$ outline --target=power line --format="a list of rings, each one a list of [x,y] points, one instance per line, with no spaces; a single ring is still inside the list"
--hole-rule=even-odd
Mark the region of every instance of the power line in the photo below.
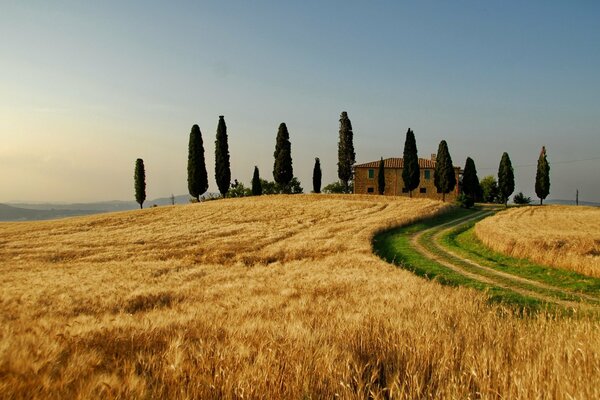
[[[572,160],[568,160],[549,162],[550,166],[557,164],[564,164],[581,162],[590,161],[600,160],[600,157],[596,157],[592,158],[580,159]],[[513,165],[513,168],[530,167],[536,167],[537,163],[535,164],[534,164]],[[496,167],[489,167],[485,168],[476,168],[479,170],[493,170],[498,168]]]

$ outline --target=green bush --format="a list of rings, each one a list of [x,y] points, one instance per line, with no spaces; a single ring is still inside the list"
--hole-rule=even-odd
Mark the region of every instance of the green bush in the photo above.
[[[531,199],[530,197],[526,197],[522,192],[518,192],[513,198],[514,203],[520,205],[530,204],[532,200]]]
[[[473,197],[470,196],[463,193],[462,193],[456,198],[456,203],[462,208],[471,209],[474,205],[474,201]]]

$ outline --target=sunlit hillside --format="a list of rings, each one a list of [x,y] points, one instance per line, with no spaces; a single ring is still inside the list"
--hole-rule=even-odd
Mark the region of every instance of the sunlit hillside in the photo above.
[[[45,222],[0,224],[0,398],[313,398],[539,398],[599,398],[600,392],[600,325],[587,317],[518,316],[510,310],[488,304],[483,293],[440,285],[386,263],[372,254],[372,236],[379,230],[442,212],[446,205],[435,201],[375,196],[297,195],[234,199]]]
[[[486,245],[496,250],[517,257],[527,258],[537,262],[552,266],[569,269],[592,276],[600,277],[600,207],[553,206],[536,207],[512,208],[480,222],[475,226],[475,233]]]

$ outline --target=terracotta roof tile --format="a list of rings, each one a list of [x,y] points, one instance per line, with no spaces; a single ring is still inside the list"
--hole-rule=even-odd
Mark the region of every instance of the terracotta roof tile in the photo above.
[[[397,168],[395,169],[403,168],[403,158],[388,158],[384,160],[384,167],[387,168]],[[428,168],[432,169],[435,168],[435,161],[428,159],[419,158],[419,168]],[[379,161],[373,161],[366,163],[361,164],[357,164],[353,167],[358,168],[379,168]]]

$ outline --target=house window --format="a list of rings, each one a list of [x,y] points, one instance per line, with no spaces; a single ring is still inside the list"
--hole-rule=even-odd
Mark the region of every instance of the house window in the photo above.
[[[367,189],[367,193],[374,193],[374,188],[372,187],[368,187]]]
[[[374,179],[374,169],[369,169],[368,172],[368,178],[370,179]]]
[[[425,187],[421,187],[420,189],[420,193],[426,193],[426,188]]]
[[[402,188],[402,193],[408,193],[409,192],[407,188],[405,187]]]
[[[429,170],[425,170],[424,173],[424,177],[427,181],[428,180],[431,178],[431,173],[430,175],[431,171]]]

